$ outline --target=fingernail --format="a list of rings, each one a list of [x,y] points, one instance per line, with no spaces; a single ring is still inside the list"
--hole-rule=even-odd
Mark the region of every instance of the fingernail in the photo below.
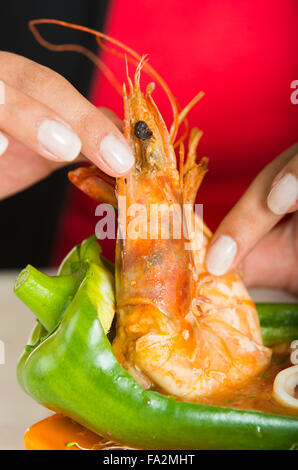
[[[3,104],[5,104],[5,85],[3,81],[0,81],[0,105]]]
[[[120,173],[125,173],[131,169],[134,164],[135,159],[132,152],[127,144],[122,142],[113,134],[109,134],[102,138],[99,151],[106,164],[112,168],[115,172]]]
[[[298,181],[296,177],[292,174],[288,173],[281,178],[272,188],[268,196],[267,200],[267,204],[270,210],[277,215],[281,215],[287,213],[290,208],[295,204],[298,197]]]
[[[0,133],[0,156],[6,151],[8,144],[8,140],[6,136],[1,132]]]
[[[57,158],[64,161],[72,161],[79,155],[81,148],[81,140],[74,131],[56,120],[45,119],[40,125],[38,131],[38,138],[39,142],[43,147]]]
[[[221,235],[212,246],[209,250],[206,260],[206,265],[207,269],[211,274],[218,275],[224,275],[228,271],[231,266],[237,252],[237,245],[234,239],[229,236]]]

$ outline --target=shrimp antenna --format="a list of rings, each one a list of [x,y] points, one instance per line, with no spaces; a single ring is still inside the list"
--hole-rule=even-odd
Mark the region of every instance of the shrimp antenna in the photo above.
[[[137,66],[135,74],[135,83],[138,87],[140,83],[140,75],[142,70],[145,66],[146,65],[148,60],[147,55],[143,55],[140,61]]]
[[[133,85],[130,76],[129,77],[128,60],[127,56],[125,53],[125,57],[126,73],[126,78],[130,88],[130,92],[132,92],[133,88]],[[124,85],[123,90],[123,95],[125,98],[126,94],[126,90]]]
[[[126,52],[128,62],[138,65],[142,58],[139,54],[132,49],[116,39],[112,38],[105,34],[87,27],[53,19],[38,19],[29,21],[29,28],[36,40],[44,47],[54,51],[73,51],[80,52],[92,61],[104,74],[117,91],[122,95],[122,88],[115,76],[111,71],[93,52],[82,46],[73,44],[68,44],[56,45],[44,39],[39,32],[36,26],[43,24],[54,24],[60,26],[85,32],[94,35],[100,47],[110,53],[119,57],[124,58]],[[172,127],[173,131],[173,135],[176,135],[179,127],[178,120],[179,115],[178,108],[178,103],[164,80],[155,70],[152,66],[145,62],[142,66],[148,75],[155,79],[165,92],[169,100],[172,109],[173,117],[173,122]],[[121,51],[107,46],[103,43],[102,39],[105,40],[118,47]]]
[[[46,23],[60,24],[64,27],[64,22],[56,20],[31,20],[28,24],[29,28],[37,42],[44,47],[50,50],[57,52],[71,51],[80,53],[88,58],[95,66],[101,70],[111,84],[121,96],[122,94],[122,86],[113,73],[96,54],[91,51],[83,46],[75,44],[63,44],[57,45],[50,42],[44,39],[39,32],[35,25],[38,24],[48,24]],[[65,25],[68,27],[66,22]]]
[[[133,86],[128,74],[128,61],[137,66],[136,77],[137,79],[142,69],[161,86],[168,98],[172,109],[173,117],[173,122],[170,129],[170,139],[172,144],[176,147],[187,138],[189,128],[186,116],[191,109],[203,95],[201,91],[181,112],[179,104],[165,81],[148,62],[146,56],[141,56],[135,51],[121,42],[105,34],[87,27],[53,19],[37,19],[29,21],[29,28],[36,40],[44,47],[50,50],[57,51],[73,51],[81,53],[94,63],[102,72],[111,84],[122,97],[123,88],[112,71],[93,52],[83,46],[74,44],[66,44],[56,45],[44,39],[39,32],[36,26],[43,24],[52,24],[89,33],[96,37],[97,44],[104,50],[120,58],[125,58],[128,82],[130,87]],[[185,128],[184,133],[175,144],[175,140],[180,126],[183,121]],[[107,41],[116,46],[121,50],[106,46],[102,40]]]

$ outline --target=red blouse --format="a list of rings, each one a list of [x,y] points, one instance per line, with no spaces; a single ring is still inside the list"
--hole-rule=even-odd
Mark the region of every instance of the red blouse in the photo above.
[[[151,64],[163,77],[182,106],[186,105],[199,90],[205,90],[205,96],[189,114],[190,125],[200,127],[205,133],[198,150],[198,158],[205,155],[210,157],[209,171],[199,191],[197,202],[204,203],[204,219],[213,231],[226,213],[236,202],[252,180],[263,167],[283,150],[297,140],[298,106],[290,103],[291,82],[298,78],[297,55],[297,2],[293,0],[260,1],[240,2],[236,0],[131,0],[114,0],[111,4],[106,24],[105,32],[127,44],[141,54],[147,54]],[[63,219],[55,261],[60,261],[62,256],[75,244],[94,232],[97,219],[94,214],[95,204],[74,188]],[[112,109],[121,117],[123,113],[122,99],[99,72],[95,77],[91,96],[94,104]],[[125,81],[125,62],[109,54],[102,53],[102,59],[116,74],[120,81]],[[158,87],[153,95],[166,122],[171,124],[171,109],[163,92]],[[114,242],[108,241],[101,242],[106,256],[113,258]],[[145,86],[149,79],[144,75],[142,79]],[[130,76],[135,71],[130,67]]]

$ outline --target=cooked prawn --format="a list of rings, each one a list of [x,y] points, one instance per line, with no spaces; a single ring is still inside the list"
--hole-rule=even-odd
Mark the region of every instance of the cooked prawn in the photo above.
[[[197,214],[193,210],[185,217],[187,232],[195,221],[201,230],[194,233],[190,250],[187,233],[177,237],[171,232],[170,237],[146,237],[142,231],[131,233],[128,228],[133,219],[129,214],[123,222],[120,210],[120,226],[116,247],[116,276],[117,330],[113,345],[114,351],[122,365],[145,387],[157,387],[166,393],[188,400],[196,400],[202,397],[212,397],[235,388],[249,381],[269,365],[272,350],[263,346],[259,322],[256,309],[239,275],[235,271],[219,277],[207,273],[205,259],[211,233]],[[102,39],[110,41],[128,54],[127,61],[138,64],[133,84],[128,75],[129,95],[124,86],[125,135],[135,154],[136,163],[130,174],[116,180],[116,195],[119,201],[125,197],[127,207],[137,204],[139,211],[150,215],[152,204],[162,206],[172,228],[176,222],[171,208],[194,203],[197,191],[206,171],[208,159],[204,158],[196,164],[196,149],[202,134],[197,128],[190,133],[187,158],[184,163],[184,145],[187,129],[180,139],[176,140],[180,124],[186,122],[186,115],[194,104],[204,95],[201,91],[182,112],[175,99],[164,81],[150,65],[135,52],[117,41],[93,30],[53,20],[35,20],[30,26],[37,39],[47,47],[57,50],[77,50],[84,53],[97,64],[98,60],[77,46],[72,45],[64,46],[53,45],[43,40],[35,28],[35,24],[51,22],[86,31],[95,35],[99,44],[111,52],[122,57],[123,53],[102,44]],[[115,205],[115,196],[112,180],[101,175],[95,167],[88,169],[78,169],[71,173],[71,178],[74,183],[97,201],[106,200]],[[140,79],[142,68],[160,84],[168,96],[173,110],[174,121],[169,132],[152,98],[153,84],[149,85],[145,94],[141,92]],[[179,146],[179,171],[174,149]],[[119,92],[117,80],[112,76],[115,87]]]
[[[113,344],[116,355],[125,368],[146,387],[157,386],[169,394],[188,399],[207,397],[233,388],[247,381],[268,366],[272,352],[263,346],[256,308],[239,276],[234,272],[218,277],[210,275],[207,271],[204,262],[211,232],[200,221],[203,234],[197,233],[195,249],[186,250],[186,238],[150,239],[134,235],[131,239],[128,232],[125,240],[117,239],[116,261],[117,334]],[[125,196],[127,206],[136,203],[146,209],[145,213],[150,214],[150,205],[157,204],[170,208],[172,204],[194,203],[198,187],[206,170],[206,158],[199,164],[195,163],[196,147],[202,132],[195,130],[191,133],[187,159],[183,169],[182,182],[176,166],[176,158],[169,134],[153,100],[149,89],[144,97],[140,87],[140,66],[136,72],[134,86],[130,81],[130,95],[124,93],[126,137],[134,151],[136,160],[135,169],[125,178],[120,178],[117,183],[117,196]],[[145,123],[150,132],[144,141],[136,135],[136,125],[140,122]],[[131,222],[128,216],[127,225]]]

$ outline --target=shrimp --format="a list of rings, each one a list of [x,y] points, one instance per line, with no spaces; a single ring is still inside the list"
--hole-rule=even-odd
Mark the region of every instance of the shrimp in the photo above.
[[[256,309],[239,276],[234,272],[218,277],[209,274],[204,264],[211,233],[199,219],[203,234],[196,233],[194,249],[186,250],[186,240],[183,236],[178,239],[171,236],[167,239],[145,239],[141,231],[130,237],[129,230],[126,239],[118,239],[116,247],[116,274],[117,332],[113,347],[119,361],[144,387],[156,386],[167,393],[184,399],[193,400],[214,395],[234,388],[247,381],[268,366],[272,352],[263,346]],[[196,147],[202,133],[195,128],[190,135],[189,150],[181,177],[177,169],[174,149],[166,126],[152,98],[150,87],[144,97],[140,88],[140,65],[136,71],[134,85],[130,81],[130,93],[127,97],[124,89],[125,122],[125,132],[136,158],[135,167],[128,176],[117,180],[117,197],[125,196],[127,205],[137,204],[139,208],[144,208],[144,213],[151,214],[150,209],[154,204],[163,205],[165,211],[170,210],[173,204],[180,206],[185,203],[194,203],[197,190],[206,171],[206,158],[195,164]],[[147,133],[140,137],[137,130],[140,122]],[[132,220],[128,216],[127,227]],[[167,220],[172,220],[169,212]],[[194,213],[191,218],[199,218]]]
[[[114,205],[124,200],[127,208],[134,208],[134,213],[120,209],[115,261],[117,316],[116,336],[113,342],[113,349],[122,366],[145,388],[156,387],[165,393],[187,400],[195,400],[212,397],[235,388],[249,381],[268,366],[271,358],[271,350],[263,346],[257,311],[239,275],[235,271],[222,276],[213,276],[207,270],[205,264],[206,254],[212,233],[193,209],[197,191],[207,170],[207,159],[203,158],[200,163],[196,163],[196,151],[202,132],[196,128],[190,133],[187,156],[184,160],[184,142],[187,132],[186,115],[192,107],[204,94],[199,93],[186,108],[180,111],[177,103],[164,81],[145,60],[121,43],[98,32],[61,22],[56,23],[91,32],[102,46],[101,38],[107,39],[128,52],[128,61],[134,63],[138,62],[133,83],[127,74],[129,94],[123,86],[125,136],[134,152],[136,163],[129,175],[117,179],[115,193],[112,180],[102,175],[95,167],[80,169],[70,173],[70,179],[82,190],[98,201],[107,201]],[[174,121],[172,127],[168,130],[152,97],[154,86],[150,83],[144,95],[141,89],[140,80],[142,69],[148,72],[162,87],[169,97],[173,111]],[[170,223],[169,237],[161,236],[161,226],[152,238],[140,228],[152,224],[151,207],[163,207],[163,215]],[[186,203],[192,207],[184,217],[186,230],[179,236],[175,235],[175,221]],[[71,49],[76,51],[75,46],[53,46],[41,39],[31,21],[31,29],[39,41],[55,50]],[[186,123],[186,130],[182,137],[175,142],[180,123]],[[190,245],[188,235],[193,224],[202,229],[195,231]],[[179,146],[179,170],[174,148]],[[142,220],[139,230],[135,230],[135,219]],[[51,22],[55,20],[37,20],[33,23]],[[122,54],[103,46],[117,55]]]

